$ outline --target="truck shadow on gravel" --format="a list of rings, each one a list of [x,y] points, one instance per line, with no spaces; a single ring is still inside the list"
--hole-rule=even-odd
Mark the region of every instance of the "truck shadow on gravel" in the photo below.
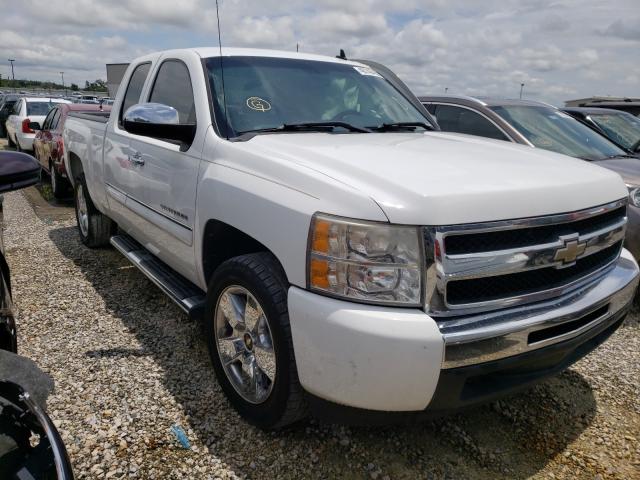
[[[209,451],[193,455],[213,455],[238,475],[250,478],[386,478],[526,478],[537,473],[579,435],[591,422],[597,409],[591,387],[582,376],[571,370],[555,377],[519,395],[442,419],[390,427],[348,427],[320,424],[312,420],[283,432],[265,433],[243,422],[227,402],[215,379],[200,326],[191,321],[136,269],[113,249],[89,250],[80,244],[75,227],[50,230],[50,238],[63,255],[74,262],[104,301],[108,312],[119,319],[141,345],[140,349],[110,349],[86,351],[87,361],[127,361],[133,357],[150,356],[163,370],[162,383],[182,408],[199,444],[207,445]],[[179,449],[168,432],[156,448],[167,449],[161,454],[170,456]]]

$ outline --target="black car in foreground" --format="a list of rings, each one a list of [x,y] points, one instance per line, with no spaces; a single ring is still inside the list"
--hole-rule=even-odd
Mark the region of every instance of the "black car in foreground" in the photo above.
[[[640,260],[640,161],[603,136],[566,113],[551,105],[533,101],[479,98],[463,96],[423,96],[418,98],[436,118],[442,131],[462,133],[517,143],[531,147],[545,149],[588,161],[614,171],[622,176],[629,190],[628,220],[625,247],[629,249],[636,258]]]
[[[619,110],[589,107],[568,107],[560,109],[564,112],[567,113],[607,138],[630,154],[640,156],[640,118],[636,117],[629,113]]]
[[[53,380],[35,365],[30,359],[17,355],[16,327],[14,316],[9,268],[5,258],[2,230],[0,225],[0,480],[17,480],[69,480],[74,478],[66,450],[59,434],[45,411],[46,398],[53,388]],[[0,150],[0,194],[32,185],[39,181],[40,165],[34,158],[23,153]],[[0,200],[0,214],[3,205]]]

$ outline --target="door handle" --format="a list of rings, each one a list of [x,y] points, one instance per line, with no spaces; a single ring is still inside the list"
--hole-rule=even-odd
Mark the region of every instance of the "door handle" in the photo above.
[[[134,153],[128,156],[129,162],[135,165],[144,165],[145,163],[144,159],[142,158],[142,154],[139,152],[134,152]]]

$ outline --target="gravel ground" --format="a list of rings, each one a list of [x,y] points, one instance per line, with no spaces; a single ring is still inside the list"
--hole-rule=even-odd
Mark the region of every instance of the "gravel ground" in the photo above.
[[[538,478],[625,479],[640,478],[640,326],[635,313],[607,343],[564,373],[522,394],[448,418],[419,424],[382,428],[351,428],[308,422],[286,432],[264,433],[244,423],[226,401],[214,377],[200,329],[115,250],[86,250],[79,241],[70,205],[49,205],[31,191],[6,194],[4,203],[6,255],[11,266],[21,354],[30,357],[54,378],[57,389],[49,399],[48,410],[66,442],[77,478],[213,478],[480,479]],[[192,446],[184,450],[171,431],[172,425],[182,426]]]

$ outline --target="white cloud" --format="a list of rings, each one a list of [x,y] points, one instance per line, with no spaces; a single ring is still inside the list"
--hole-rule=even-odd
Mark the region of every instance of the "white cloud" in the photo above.
[[[559,104],[568,96],[585,96],[602,92],[623,95],[637,95],[639,72],[633,63],[640,46],[640,36],[637,0],[617,0],[613,6],[609,0],[583,0],[576,2],[549,0],[364,0],[349,3],[342,0],[287,0],[221,0],[222,38],[225,45],[294,49],[298,43],[303,51],[334,55],[343,47],[352,58],[368,58],[382,62],[394,70],[419,94],[443,92],[446,87],[451,92],[506,96],[518,96],[521,81],[525,83],[525,94]],[[136,56],[158,49],[218,43],[214,0],[26,0],[18,1],[0,0],[4,23],[0,33],[0,58],[16,58],[16,73],[19,77],[58,80],[60,71],[65,70],[65,80],[79,83],[105,76],[104,64],[131,60]],[[0,71],[6,79],[9,65],[0,61]]]
[[[319,31],[326,35],[336,34],[341,35],[361,37],[369,37],[383,32],[387,27],[384,15],[380,14],[356,13],[350,13],[334,11],[323,12],[311,17],[308,21],[308,25],[311,29]]]

